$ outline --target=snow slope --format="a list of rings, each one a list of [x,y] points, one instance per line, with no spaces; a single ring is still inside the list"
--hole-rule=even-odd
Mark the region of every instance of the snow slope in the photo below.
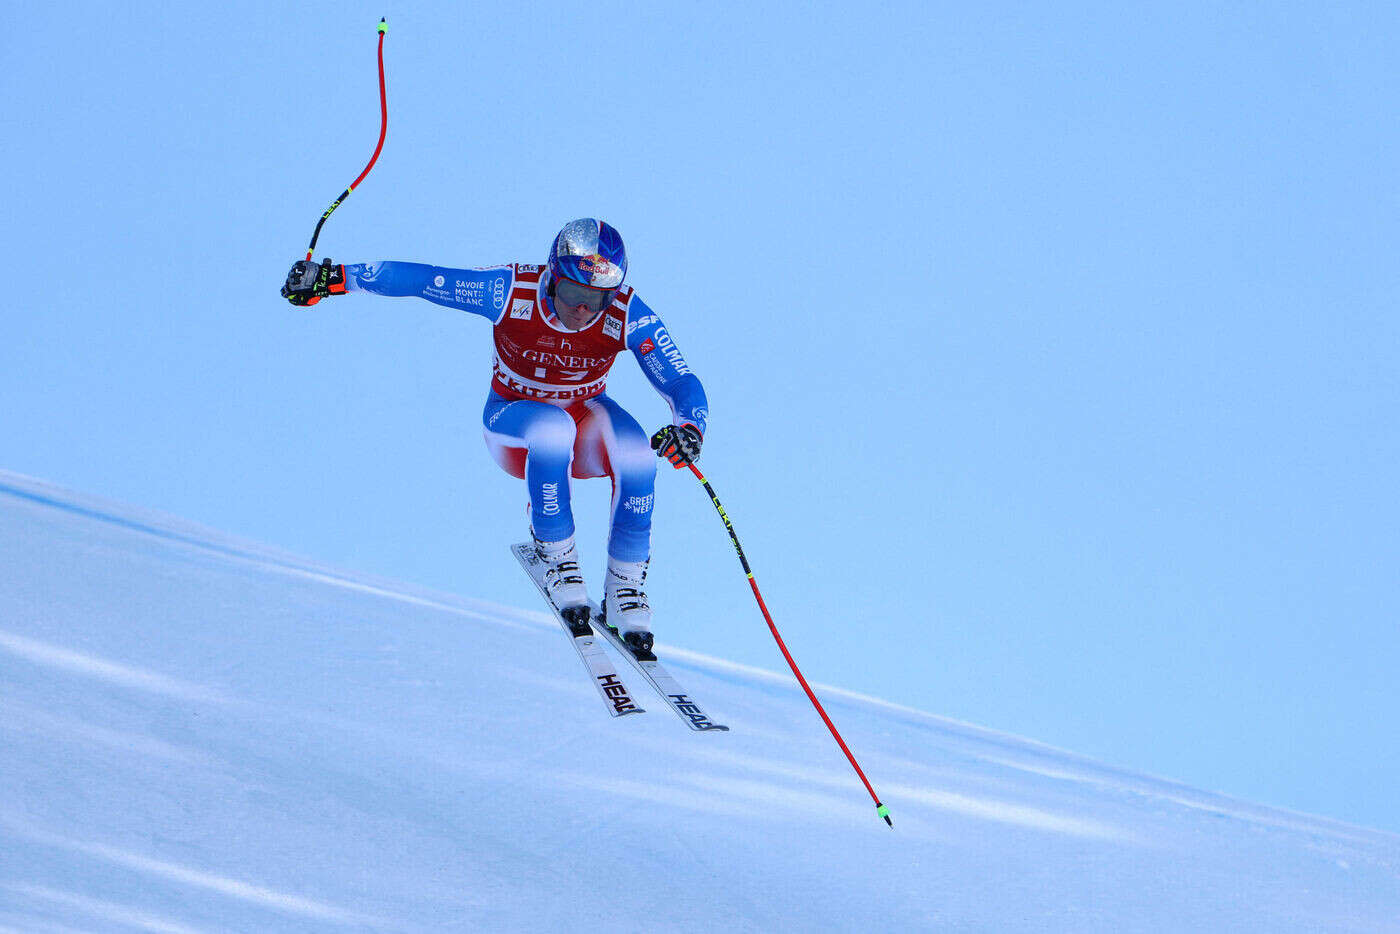
[[[110,505],[0,471],[0,931],[296,931],[557,930],[596,923],[614,930],[1087,931],[1400,931],[1400,836],[1249,804],[1095,763],[1063,751],[827,687],[817,687],[895,818],[888,830],[792,679],[670,647],[673,670],[731,733],[693,734],[654,700],[647,715],[610,720],[573,654],[502,543],[500,572],[518,576],[521,610],[348,574],[168,518]]]

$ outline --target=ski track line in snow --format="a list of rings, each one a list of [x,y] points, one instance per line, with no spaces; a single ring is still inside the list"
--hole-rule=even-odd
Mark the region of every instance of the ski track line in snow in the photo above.
[[[146,670],[101,659],[6,631],[0,629],[0,650],[36,664],[64,670],[119,686],[193,702],[225,704],[233,703],[231,698],[203,686]]]
[[[32,503],[223,556],[261,569],[341,588],[509,627],[545,626],[550,622],[544,614],[517,610],[510,613],[485,612],[451,601],[446,595],[434,596],[414,593],[388,582],[370,583],[348,574],[322,567],[253,543],[237,543],[213,530],[201,528],[174,518],[152,514],[143,519],[128,518],[116,512],[116,506],[95,501],[82,502],[76,493],[0,469],[0,492]],[[529,623],[523,623],[511,616],[529,616]],[[494,610],[496,605],[484,604]]]
[[[268,720],[294,718],[305,723],[379,741],[387,739],[402,741],[403,732],[386,734],[355,719],[238,698],[196,684],[0,630],[0,654],[7,653],[34,664],[97,680],[114,686],[156,694],[187,702],[217,704],[239,715]],[[179,749],[154,738],[105,729],[71,720],[24,705],[30,724],[28,730],[22,721],[7,720],[0,728],[31,732],[40,725],[71,737],[125,750],[192,764],[212,764],[214,760],[204,753]],[[552,685],[562,689],[573,689],[572,679],[559,678]],[[454,760],[428,756],[440,765],[457,765]]]
[[[848,807],[850,793],[861,788],[857,782],[804,769],[717,752],[704,758],[792,780],[788,783],[698,773],[677,777],[669,788],[620,780],[616,776],[558,775],[559,780],[572,782],[583,788],[595,788],[605,783],[612,794],[724,816],[753,818],[795,810],[810,819],[827,819],[855,824],[865,822],[865,813],[855,814]],[[886,783],[886,799],[899,802],[903,814],[918,806],[1037,831],[1124,844],[1138,843],[1132,834],[1108,823],[1058,813],[1038,807],[933,788]],[[824,786],[834,794],[813,790],[813,785]]]
[[[1055,812],[1039,807],[947,790],[930,785],[914,785],[884,782],[885,798],[899,804],[901,812],[907,814],[910,807],[920,806],[1034,830],[1127,844],[1140,842],[1129,831],[1108,823]],[[723,749],[697,747],[689,753],[694,757],[746,774],[762,773],[793,783],[786,786],[773,782],[762,783],[749,779],[722,778],[712,773],[690,779],[709,793],[720,792],[726,797],[745,796],[764,806],[780,807],[798,793],[792,789],[807,789],[800,794],[812,795],[811,786],[823,786],[841,796],[810,801],[827,809],[840,808],[862,787],[855,778],[746,755]]]
[[[1,697],[6,716],[0,728],[41,737],[51,741],[83,743],[91,743],[128,753],[133,753],[185,765],[209,767],[220,764],[216,758],[200,750],[183,748],[143,734],[97,726],[73,717],[61,716],[30,704],[7,697]]]
[[[311,899],[279,891],[260,885],[161,860],[98,843],[91,843],[29,828],[9,815],[0,815],[0,824],[14,834],[40,844],[81,854],[140,873],[212,892],[287,914],[350,925],[387,926],[383,920],[361,915]]]
[[[1120,829],[1098,821],[1058,814],[1040,808],[934,789],[921,788],[892,784],[888,786],[887,798],[902,802],[914,802],[965,816],[1043,831],[1120,843],[1136,842],[1132,835]]]
[[[0,887],[21,895],[75,909],[109,924],[118,924],[164,934],[204,934],[201,930],[151,913],[147,911],[109,901],[91,898],[39,885],[12,883],[0,883]]]
[[[610,796],[631,798],[639,801],[732,819],[750,819],[763,814],[749,806],[717,797],[695,794],[691,789],[634,780],[613,775],[602,777],[577,773],[558,772],[555,779],[561,784],[569,784],[584,792],[595,792],[604,783]]]
[[[1060,768],[1051,765],[1043,766],[1018,759],[983,756],[984,761],[1042,776],[1076,783],[1136,798],[1150,799],[1219,817],[1272,829],[1308,834],[1322,834],[1349,842],[1370,845],[1393,843],[1398,833],[1351,824],[1333,818],[1235,799],[1223,794],[1203,790],[1169,779],[1134,773],[1104,765],[1096,770]]]
[[[75,928],[49,921],[37,921],[30,917],[21,917],[13,913],[0,914],[0,934],[92,934],[91,929],[86,930]],[[9,927],[8,922],[22,923],[23,927]]]

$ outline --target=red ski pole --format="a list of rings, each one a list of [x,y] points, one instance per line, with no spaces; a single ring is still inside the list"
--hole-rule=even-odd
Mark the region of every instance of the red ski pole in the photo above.
[[[700,481],[724,523],[754,594],[756,600],[773,637],[798,681],[864,785],[875,804],[878,814],[892,829],[892,822],[887,808],[883,805],[859,764],[847,746],[833,722],[814,693],[789,652],[766,606],[732,523],[708,481],[693,463],[688,467]]]
[[[387,129],[387,102],[385,84],[383,56],[383,47],[387,26],[385,18],[381,18],[378,28],[378,58],[379,86],[381,109],[381,129],[377,145],[372,157],[361,173],[322,215],[315,228],[309,245],[306,260],[311,261],[322,226],[326,220],[340,205],[368,174],[381,153]]]

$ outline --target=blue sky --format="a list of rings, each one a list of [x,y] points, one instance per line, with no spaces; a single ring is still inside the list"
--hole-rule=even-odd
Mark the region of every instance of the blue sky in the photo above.
[[[785,637],[808,676],[1252,799],[1400,831],[1397,524],[1397,76],[1390,5],[885,5],[858,11],[846,4],[480,7],[343,3],[206,9],[24,6],[4,34],[6,218],[0,244],[11,268],[0,354],[0,466],[176,514],[342,565],[522,606],[537,598],[504,546],[525,535],[523,490],[486,455],[478,427],[491,350],[484,323],[422,302],[351,296],[297,312],[275,294],[320,213],[365,164],[377,133],[374,23],[387,14],[390,130],[381,164],[327,224],[320,247],[337,261],[400,259],[464,266],[541,260],[558,226],[577,215],[603,216],[627,238],[633,286],[664,318],[710,395],[712,423],[702,464],[728,507]],[[767,667],[781,665],[714,512],[690,476],[667,471],[659,486],[651,591],[661,640]],[[584,562],[600,577],[608,485],[575,489]],[[666,407],[624,358],[610,389],[648,427],[665,421]]]

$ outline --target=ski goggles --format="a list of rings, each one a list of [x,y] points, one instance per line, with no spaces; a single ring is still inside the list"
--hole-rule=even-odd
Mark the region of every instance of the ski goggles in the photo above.
[[[554,283],[554,297],[556,301],[571,309],[583,306],[596,314],[611,304],[618,291],[616,288],[608,289],[587,286],[559,276]]]

